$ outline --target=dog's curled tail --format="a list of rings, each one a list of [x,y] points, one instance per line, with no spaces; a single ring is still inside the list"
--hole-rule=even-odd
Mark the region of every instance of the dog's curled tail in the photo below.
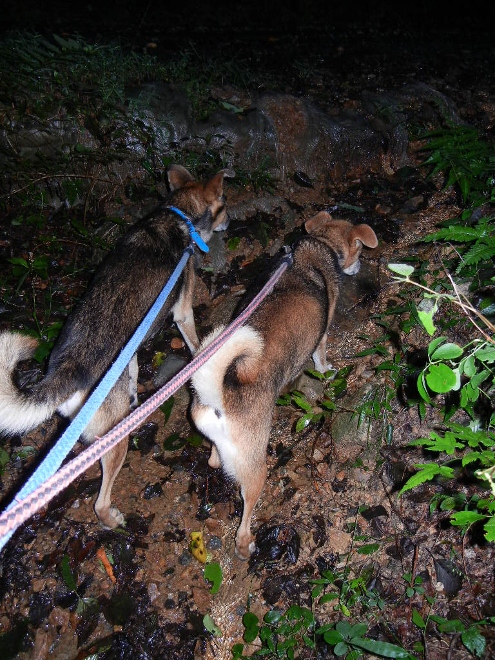
[[[12,379],[12,373],[17,363],[22,360],[29,359],[34,353],[38,345],[37,339],[15,332],[5,331],[0,334],[0,433],[7,435],[12,435],[26,432],[34,428],[54,413],[54,406],[46,403],[35,402],[29,395],[19,390]]]
[[[223,414],[224,410],[222,393],[225,377],[228,371],[239,384],[248,384],[255,381],[259,371],[260,358],[263,350],[263,340],[260,334],[248,324],[240,327],[192,377],[192,385],[201,404],[205,406],[209,406]],[[223,330],[225,326],[219,326],[204,339],[200,346],[199,350],[205,349]]]

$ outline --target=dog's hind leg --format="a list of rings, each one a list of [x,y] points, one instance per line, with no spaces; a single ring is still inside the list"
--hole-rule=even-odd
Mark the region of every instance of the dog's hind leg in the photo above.
[[[125,437],[122,441],[101,458],[102,475],[102,481],[98,497],[94,506],[95,512],[102,525],[107,528],[114,528],[124,524],[125,522],[124,516],[117,507],[111,505],[111,493],[114,482],[123,464],[127,454],[128,442],[128,437]]]
[[[260,497],[266,478],[267,472],[266,463],[262,465],[258,465],[256,471],[252,470],[251,465],[239,470],[236,475],[236,479],[240,483],[241,493],[243,500],[243,512],[241,522],[236,535],[236,544],[235,551],[237,556],[243,560],[247,560],[253,552],[255,548],[255,538],[251,531],[251,521],[254,508]]]
[[[128,367],[129,381],[129,401],[130,409],[133,410],[138,406],[138,396],[137,392],[138,376],[138,368],[137,354],[133,354],[135,355],[132,357]]]
[[[325,373],[327,371],[332,369],[332,365],[328,363],[326,358],[327,340],[327,333],[325,332],[317,347],[312,355],[312,357],[315,367],[315,369],[321,373]]]
[[[124,523],[124,517],[117,507],[111,507],[111,493],[114,482],[123,464],[127,453],[128,441],[127,436],[101,458],[102,475],[102,481],[98,497],[94,506],[95,512],[102,525],[107,528],[114,528]],[[86,429],[84,435],[87,440],[91,441],[96,437],[101,437],[129,413],[129,386],[132,369],[126,369],[121,376]]]
[[[267,474],[266,459],[266,450],[270,431],[271,415],[267,414],[258,428],[253,428],[252,424],[245,423],[241,432],[241,425],[238,426],[239,434],[234,431],[232,436],[241,440],[234,443],[238,452],[233,465],[233,475],[240,487],[243,504],[243,511],[241,521],[237,531],[235,551],[237,556],[243,560],[249,559],[255,548],[255,538],[251,531],[251,521],[254,509],[259,499],[265,483]]]

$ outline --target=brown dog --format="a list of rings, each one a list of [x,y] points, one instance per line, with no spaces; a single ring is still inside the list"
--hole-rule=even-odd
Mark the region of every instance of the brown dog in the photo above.
[[[337,299],[341,272],[352,275],[359,271],[359,258],[363,245],[374,249],[378,243],[375,232],[366,224],[355,226],[343,220],[334,220],[327,212],[321,212],[304,224],[309,235],[302,238],[294,248],[294,261],[245,325],[238,329],[192,378],[194,394],[191,412],[195,424],[213,443],[209,463],[210,467],[220,467],[239,484],[244,505],[242,519],[236,535],[236,555],[246,560],[254,550],[254,538],[250,530],[253,509],[260,496],[266,477],[266,453],[275,401],[282,389],[299,375],[308,359],[312,356],[317,370],[324,373],[329,367],[326,360],[326,335],[332,320]],[[217,328],[202,344],[202,348],[208,345],[223,328]]]
[[[38,343],[33,338],[9,331],[0,334],[0,432],[11,435],[29,431],[57,412],[70,418],[75,416],[91,391],[115,359],[161,291],[190,241],[189,231],[183,219],[168,207],[173,206],[189,217],[204,241],[208,240],[214,230],[222,229],[227,221],[223,191],[224,176],[233,176],[232,172],[222,171],[206,182],[196,182],[184,167],[175,164],[168,169],[170,194],[158,210],[134,225],[119,241],[100,267],[81,302],[65,323],[51,354],[46,375],[42,380],[27,390],[18,390],[12,379],[12,373],[18,361],[31,357]],[[83,433],[83,438],[87,443],[104,434],[125,416],[137,402],[137,385],[138,367],[135,355]],[[194,322],[192,306],[195,273],[193,260],[189,259],[183,272],[145,339],[150,339],[159,329],[171,313],[192,353],[199,345]],[[113,528],[124,522],[124,518],[117,508],[111,506],[111,489],[126,456],[128,442],[127,438],[102,458],[102,484],[95,506],[95,512],[104,526]]]

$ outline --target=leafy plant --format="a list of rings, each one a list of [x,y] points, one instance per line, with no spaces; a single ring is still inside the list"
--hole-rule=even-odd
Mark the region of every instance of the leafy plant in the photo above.
[[[423,581],[422,577],[418,575],[414,576],[409,572],[402,576],[407,585],[406,590],[406,595],[409,599],[416,595],[423,595],[425,591],[423,586]]]
[[[428,619],[435,624],[439,633],[449,635],[460,635],[461,640],[466,649],[476,657],[483,658],[485,654],[486,644],[486,639],[481,632],[482,626],[495,624],[495,617],[490,617],[469,625],[467,625],[458,619],[449,619],[436,615],[431,614]]]
[[[490,402],[490,392],[495,388],[495,342],[485,333],[486,339],[476,339],[462,347],[442,336],[431,340],[428,346],[428,362],[417,377],[417,386],[420,399],[420,411],[423,416],[425,404],[434,405],[434,397],[456,392],[458,396],[456,406],[444,405],[446,430],[443,434],[432,430],[428,438],[421,438],[409,444],[416,446],[422,446],[429,451],[447,455],[447,460],[442,463],[436,462],[414,465],[418,471],[402,486],[401,494],[423,483],[440,477],[451,480],[457,478],[454,469],[450,464],[459,458],[463,468],[478,469],[477,475],[490,483],[489,477],[495,469],[495,433],[491,430],[495,424],[495,415],[493,411],[485,429],[481,423],[475,406],[482,396]],[[472,523],[483,521],[487,540],[495,540],[495,491],[492,487],[492,494],[486,498],[471,499],[471,508],[452,514],[452,524],[460,526],[465,532]],[[434,304],[427,310],[419,310],[419,319],[430,335],[435,333],[434,316],[438,311],[440,302],[445,298],[468,309],[478,316],[478,311],[450,294],[439,293],[418,284],[424,290],[428,300],[434,300]],[[390,269],[399,275],[399,279],[416,284],[410,278],[414,271],[414,267],[404,264],[389,264]],[[449,420],[457,410],[464,410],[471,419],[471,424],[466,426]],[[456,504],[462,502],[462,498],[455,498],[449,501],[453,510]],[[493,327],[488,320],[482,317],[487,325]]]
[[[456,220],[452,219],[445,222],[446,226],[430,234],[423,239],[424,242],[443,241],[456,244],[457,249],[456,253],[459,257],[455,270],[455,275],[468,276],[473,276],[479,267],[491,262],[495,255],[495,218],[491,216],[483,216],[473,223],[471,211],[462,215]]]
[[[299,655],[300,650],[304,648],[315,650],[319,639],[333,648],[333,653],[338,657],[344,656],[349,660],[356,660],[363,657],[363,651],[367,651],[379,657],[413,660],[413,656],[406,650],[396,645],[367,637],[368,625],[364,623],[352,624],[346,621],[341,621],[335,624],[328,624],[318,627],[314,614],[311,610],[305,607],[293,605],[283,613],[277,610],[272,610],[266,613],[261,623],[255,614],[248,612],[242,617],[245,628],[244,639],[247,643],[253,643],[258,637],[262,646],[250,656],[243,655],[244,649],[243,644],[236,644],[232,649],[233,660],[240,660],[247,657],[285,658],[292,660]]]
[[[243,617],[243,623],[245,628],[244,639],[247,643],[251,643],[259,637],[262,647],[251,656],[243,656],[243,644],[236,644],[232,649],[233,659],[238,660],[247,657],[270,656],[274,658],[285,658],[292,660],[295,656],[297,649],[303,646],[310,648],[315,648],[314,633],[315,619],[312,611],[305,607],[293,605],[284,613],[277,610],[272,610],[266,613],[261,623],[256,615],[251,612],[246,612]]]
[[[89,597],[82,597],[78,592],[78,588],[77,574],[72,569],[70,563],[70,558],[66,553],[60,562],[58,567],[61,576],[68,590],[77,596],[77,602],[76,613],[79,614],[90,611],[97,611],[99,608],[98,602],[95,598]]]
[[[384,604],[377,592],[367,586],[371,576],[366,570],[354,577],[350,577],[351,569],[347,565],[344,569],[336,571],[326,570],[321,573],[322,577],[310,581],[314,586],[311,593],[312,599],[319,605],[335,601],[334,610],[339,611],[347,617],[351,615],[351,608],[359,605],[364,611],[377,607],[381,609]]]
[[[346,367],[338,372],[328,371],[324,374],[314,370],[307,370],[306,373],[312,377],[323,382],[324,386],[323,397],[314,404],[310,402],[305,394],[298,390],[294,390],[286,394],[281,395],[277,400],[277,405],[284,406],[291,406],[303,411],[302,416],[296,421],[296,432],[300,432],[305,429],[308,425],[319,423],[329,417],[336,408],[336,400],[347,389],[347,375],[349,374],[351,367]]]
[[[339,657],[344,656],[349,660],[356,660],[363,657],[362,650],[367,651],[379,657],[390,658],[399,658],[407,660],[413,660],[414,658],[408,651],[394,644],[365,637],[368,629],[367,624],[363,623],[351,624],[346,621],[342,621],[337,623],[334,627],[329,628],[325,626],[318,629],[316,633],[323,633],[324,640],[333,647],[333,653]]]
[[[377,379],[377,384],[370,389],[364,396],[360,404],[356,406],[354,413],[359,427],[368,419],[370,424],[374,421],[381,421],[382,435],[387,444],[391,443],[394,431],[392,402],[396,397],[398,389],[402,383],[404,366],[401,362],[401,357],[399,353],[392,355],[386,345],[391,338],[392,333],[388,332],[373,341],[370,347],[357,353],[355,357],[362,357],[370,355],[374,355],[384,358],[374,368],[376,375],[382,377]],[[388,326],[383,320],[379,324]]]
[[[424,160],[423,165],[430,168],[430,176],[443,172],[446,177],[445,186],[456,185],[460,193],[464,204],[471,207],[476,207],[487,201],[495,201],[495,151],[493,145],[488,141],[482,138],[478,130],[472,127],[464,126],[451,126],[445,129],[440,129],[423,136],[429,141],[423,150],[429,152],[429,156]]]

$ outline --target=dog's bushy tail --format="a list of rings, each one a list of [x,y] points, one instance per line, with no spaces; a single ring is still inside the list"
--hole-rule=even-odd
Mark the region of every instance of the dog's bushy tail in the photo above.
[[[19,390],[13,381],[12,372],[19,361],[31,358],[39,344],[35,338],[13,332],[7,331],[0,334],[0,433],[7,435],[12,435],[24,433],[34,428],[51,416],[55,411],[57,405],[46,401],[37,401],[30,395]]]
[[[258,375],[261,355],[263,350],[263,340],[259,333],[248,324],[238,329],[220,348],[192,377],[192,384],[200,403],[205,406],[209,406],[224,414],[223,396],[224,382],[227,371],[231,372],[232,379],[241,384],[248,384],[254,381]],[[220,326],[204,339],[200,346],[199,350],[205,349],[223,330],[225,326]]]

